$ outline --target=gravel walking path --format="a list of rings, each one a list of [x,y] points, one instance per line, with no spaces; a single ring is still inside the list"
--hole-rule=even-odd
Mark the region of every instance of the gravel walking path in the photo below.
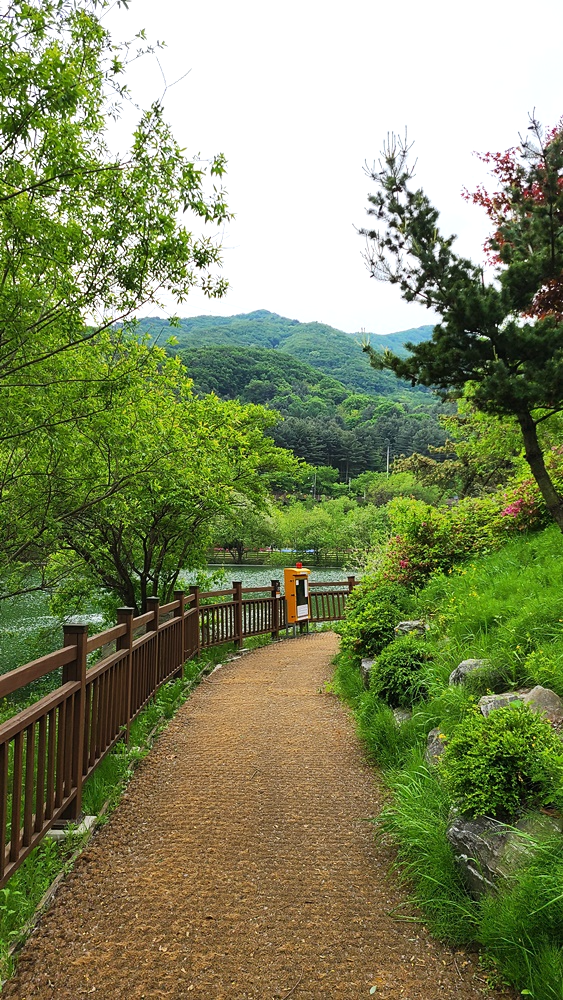
[[[370,818],[379,810],[381,797],[372,770],[366,766],[346,708],[324,689],[338,643],[334,633],[320,633],[258,649],[217,670],[195,691],[137,771],[121,803],[108,824],[96,836],[60,890],[54,904],[21,953],[16,975],[5,987],[5,1000],[74,1000],[91,995],[97,1000],[150,1000],[154,998],[226,1000],[367,1000],[373,987],[381,1000],[468,1000],[483,997],[484,983],[472,958],[439,946],[419,924],[395,920],[394,910],[406,897],[391,869],[392,858],[375,840]]]

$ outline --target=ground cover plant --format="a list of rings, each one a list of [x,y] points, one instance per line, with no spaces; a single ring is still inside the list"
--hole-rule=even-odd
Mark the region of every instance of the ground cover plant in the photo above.
[[[431,577],[424,588],[407,596],[408,618],[423,619],[428,627],[425,636],[408,637],[414,649],[422,644],[426,653],[424,698],[414,699],[411,718],[399,726],[393,714],[393,697],[373,680],[366,690],[358,669],[367,623],[354,635],[355,608],[342,628],[343,640],[332,688],[351,705],[368,757],[381,768],[392,795],[377,823],[377,835],[391,839],[397,848],[399,868],[421,910],[421,919],[438,936],[455,944],[474,942],[483,946],[497,979],[538,1000],[563,1000],[563,839],[560,834],[546,841],[530,836],[518,867],[498,883],[496,895],[475,900],[468,895],[444,832],[456,809],[476,815],[486,814],[513,821],[528,809],[561,803],[563,787],[563,744],[547,723],[523,706],[494,710],[486,720],[476,704],[482,694],[543,684],[563,696],[563,538],[555,525],[544,530],[508,538],[502,548],[471,559]],[[472,658],[486,661],[463,685],[449,686],[449,673],[463,660]],[[425,757],[427,734],[436,729],[446,748],[437,765]],[[407,643],[392,636],[376,655],[373,671],[393,662],[393,649]],[[364,594],[358,604],[376,608],[377,596]],[[362,587],[376,589],[377,578],[373,576]]]

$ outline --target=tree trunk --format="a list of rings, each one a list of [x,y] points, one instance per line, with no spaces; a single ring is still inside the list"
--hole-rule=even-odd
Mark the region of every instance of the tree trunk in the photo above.
[[[563,499],[555,488],[544,461],[544,457],[538,441],[537,432],[537,427],[530,413],[526,411],[518,415],[518,421],[522,432],[525,448],[525,457],[534,478],[545,501],[550,514],[563,533]]]

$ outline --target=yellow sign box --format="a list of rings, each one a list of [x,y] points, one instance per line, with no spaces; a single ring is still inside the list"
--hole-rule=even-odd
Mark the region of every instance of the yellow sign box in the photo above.
[[[287,624],[308,621],[310,617],[309,580],[310,570],[305,568],[300,563],[294,568],[284,568],[284,584],[286,604]]]

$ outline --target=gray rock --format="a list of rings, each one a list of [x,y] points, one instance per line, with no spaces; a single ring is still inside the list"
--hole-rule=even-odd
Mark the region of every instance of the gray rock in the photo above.
[[[362,658],[360,666],[360,671],[365,687],[369,687],[370,677],[373,666],[376,660],[372,658]]]
[[[563,701],[555,692],[538,685],[531,689],[522,689],[515,691],[483,696],[478,703],[481,712],[486,717],[495,709],[504,707],[514,701],[519,701],[528,705],[534,711],[545,716],[547,720],[554,724],[560,724],[563,720]]]
[[[524,704],[528,704],[533,711],[543,714],[549,722],[557,724],[563,722],[563,700],[554,692],[539,685],[537,685],[528,692],[523,694],[521,699]]]
[[[446,836],[453,850],[456,863],[461,873],[468,892],[475,898],[494,890],[495,880],[498,876],[507,835],[506,825],[489,817],[478,817],[472,820],[461,815],[454,818],[446,830]]]
[[[412,633],[424,634],[427,629],[427,625],[421,620],[413,620],[411,621],[404,621],[397,624],[394,629],[395,635],[406,635]]]
[[[449,685],[453,686],[454,685],[462,684],[467,676],[475,670],[488,664],[489,661],[482,659],[468,659],[461,662],[451,673],[449,677]]]
[[[434,728],[429,733],[427,739],[427,747],[425,751],[425,759],[427,763],[431,765],[435,764],[445,749],[446,741],[444,738],[440,739],[440,728]]]
[[[393,709],[393,714],[397,723],[400,725],[405,722],[410,720],[412,717],[412,713],[410,710],[406,710],[399,708]]]
[[[446,836],[453,849],[455,860],[470,894],[476,898],[484,894],[494,891],[498,880],[505,877],[533,851],[536,845],[555,835],[560,835],[563,830],[563,818],[535,812],[519,820],[513,827],[488,817],[478,817],[473,820],[458,814],[447,827]]]
[[[486,717],[494,710],[505,707],[515,701],[522,701],[524,692],[518,691],[514,691],[482,696],[479,700],[478,705],[483,715]]]

